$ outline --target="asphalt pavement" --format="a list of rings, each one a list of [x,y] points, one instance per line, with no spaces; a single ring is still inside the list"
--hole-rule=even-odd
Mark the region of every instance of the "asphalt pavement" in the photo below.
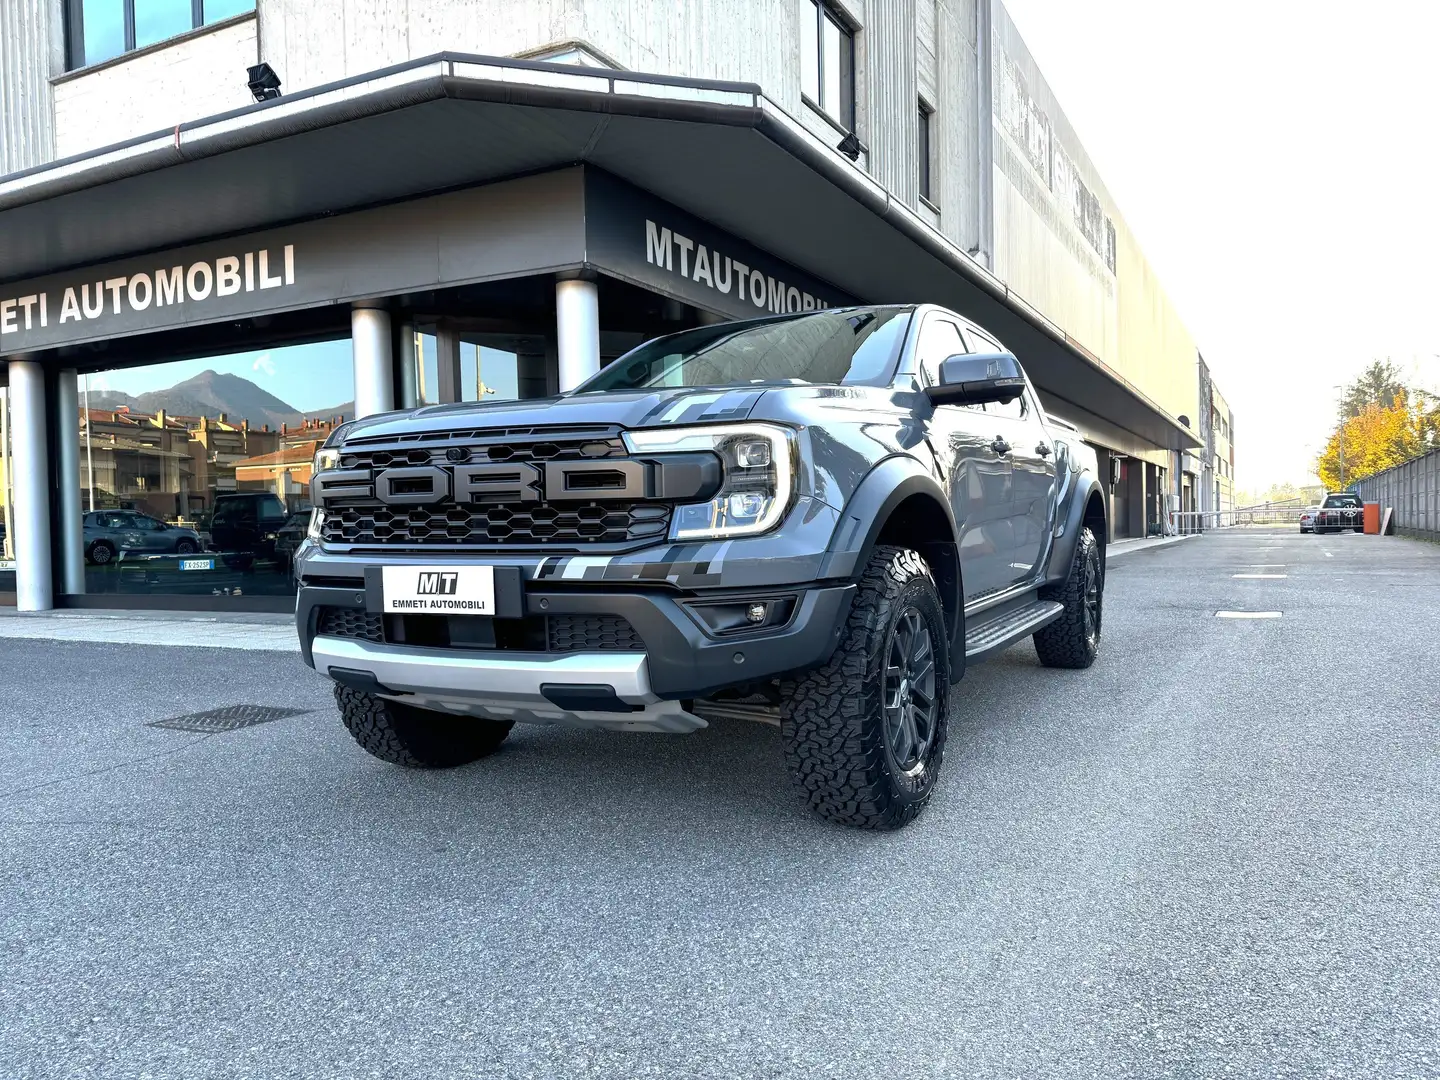
[[[768,1078],[981,1077],[1440,1077],[1440,547],[1394,538],[1233,531],[1130,554],[1109,566],[1102,656],[1088,672],[1042,670],[1028,642],[970,673],[961,685],[940,792],[922,819],[900,834],[858,834],[807,817],[785,777],[775,728],[724,722],[689,737],[518,729],[497,757],[448,773],[399,771],[366,757],[338,724],[327,686],[288,652],[4,637],[0,649],[0,1077]],[[219,734],[147,726],[182,714],[244,703],[304,712]]]

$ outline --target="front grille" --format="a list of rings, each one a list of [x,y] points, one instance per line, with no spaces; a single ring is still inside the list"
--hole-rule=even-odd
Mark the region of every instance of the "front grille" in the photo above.
[[[450,500],[410,506],[387,504],[369,495],[329,500],[319,538],[327,545],[451,548],[624,546],[661,541],[669,534],[671,507],[663,502],[608,498],[598,489],[594,500],[565,499],[547,503],[482,495],[476,502],[458,503]],[[527,464],[543,470],[545,463],[626,458],[625,444],[614,428],[554,430],[526,428],[432,433],[386,439],[372,447],[363,441],[348,443],[341,451],[339,469],[374,474],[393,468],[436,466]]]
[[[423,546],[434,545],[467,546],[621,543],[663,539],[669,531],[670,508],[663,504],[598,502],[581,505],[496,506],[444,504],[426,507],[396,508],[370,503],[338,507],[328,513],[321,530],[323,542],[334,544]]]
[[[506,633],[495,635],[497,651],[540,649],[555,652],[569,653],[591,651],[640,651],[644,649],[643,641],[630,623],[621,616],[602,614],[533,616],[522,619],[497,621],[509,624]],[[384,644],[387,640],[383,617],[357,609],[324,607],[319,610],[317,630],[319,634]],[[391,618],[405,621],[402,627],[404,639],[434,647],[445,647],[450,644],[449,624],[452,619],[464,622],[475,617],[469,616],[404,615]]]
[[[627,651],[643,650],[643,643],[631,624],[622,617],[611,615],[553,615],[548,617],[548,646],[550,651],[564,652],[622,650]]]

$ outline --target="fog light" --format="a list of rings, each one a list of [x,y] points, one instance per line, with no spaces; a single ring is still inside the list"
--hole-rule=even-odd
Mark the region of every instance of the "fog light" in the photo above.
[[[763,623],[766,619],[768,611],[768,606],[763,603],[755,603],[748,606],[746,617],[748,622],[755,624]]]

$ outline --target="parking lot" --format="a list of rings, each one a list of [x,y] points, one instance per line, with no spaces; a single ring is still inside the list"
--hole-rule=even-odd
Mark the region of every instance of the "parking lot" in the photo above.
[[[1440,709],[1440,547],[1394,538],[1230,530],[1112,559],[1101,658],[1089,672],[1042,670],[1028,643],[971,672],[961,686],[940,792],[924,817],[898,835],[850,832],[807,817],[786,780],[775,728],[724,722],[689,737],[518,729],[498,756],[456,771],[418,774],[381,765],[355,747],[335,716],[327,686],[286,652],[0,638],[0,837],[0,1077],[35,1077],[1161,1077],[1426,1077],[1440,1075]],[[242,702],[307,712],[217,735],[148,726],[156,720]]]

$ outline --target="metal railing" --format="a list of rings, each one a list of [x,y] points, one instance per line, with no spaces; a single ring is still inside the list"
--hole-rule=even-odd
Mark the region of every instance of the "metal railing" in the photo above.
[[[1367,478],[1357,485],[1362,501],[1380,503],[1382,514],[1387,509],[1393,512],[1392,525],[1396,534],[1440,542],[1440,450],[1434,450],[1425,455]]]
[[[1170,511],[1166,525],[1166,535],[1184,535],[1220,529],[1280,527],[1298,529],[1303,514],[1314,514],[1315,507],[1285,506],[1257,507],[1220,511]]]

